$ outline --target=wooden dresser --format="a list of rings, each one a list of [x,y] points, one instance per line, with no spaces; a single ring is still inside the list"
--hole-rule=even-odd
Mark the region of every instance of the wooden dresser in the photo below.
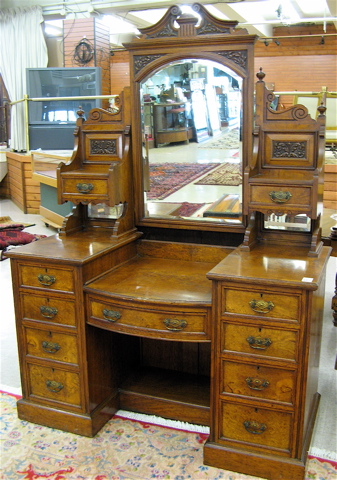
[[[320,397],[317,386],[326,265],[331,251],[320,242],[320,217],[324,132],[324,107],[317,121],[311,119],[305,108],[294,106],[278,115],[271,109],[272,93],[265,88],[262,71],[256,86],[256,118],[253,126],[253,37],[233,23],[213,18],[203,6],[195,4],[201,22],[172,6],[158,24],[141,30],[142,35],[129,45],[132,87],[116,98],[113,110],[93,109],[85,122],[80,111],[75,131],[75,145],[70,161],[57,167],[58,203],[70,201],[75,205],[58,234],[10,251],[23,397],[17,402],[20,419],[92,437],[120,408],[210,426],[210,436],[204,448],[205,464],[274,480],[303,480],[307,455]],[[197,61],[202,57],[240,78],[243,110],[239,120],[243,144],[239,154],[244,181],[240,195],[243,215],[237,218],[208,217],[192,218],[173,216],[169,219],[147,214],[145,197],[149,187],[146,173],[149,161],[142,121],[140,93],[143,80],[163,68],[182,61],[183,57]],[[275,143],[282,151],[273,156]]]

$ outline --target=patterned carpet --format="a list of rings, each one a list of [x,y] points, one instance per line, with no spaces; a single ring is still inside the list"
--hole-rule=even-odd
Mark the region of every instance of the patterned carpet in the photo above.
[[[224,163],[207,175],[194,184],[201,185],[224,185],[237,186],[242,183],[242,178],[241,169],[242,167],[240,163]]]
[[[17,418],[15,396],[1,393],[0,397],[1,415],[1,453],[2,463],[0,480],[139,480],[160,479],[183,480],[257,480],[257,477],[250,476],[209,467],[203,465],[203,446],[208,434],[183,431],[114,416],[93,439],[22,421]],[[332,480],[336,478],[337,464],[315,458],[309,458],[305,480]]]
[[[219,165],[218,163],[199,164],[195,163],[161,163],[157,164],[150,164],[150,190],[147,194],[147,199],[150,200],[154,199],[161,200],[167,197],[181,188]]]
[[[224,133],[220,136],[203,143],[199,145],[199,148],[223,149],[235,149],[239,148],[239,128],[234,128],[228,132]]]

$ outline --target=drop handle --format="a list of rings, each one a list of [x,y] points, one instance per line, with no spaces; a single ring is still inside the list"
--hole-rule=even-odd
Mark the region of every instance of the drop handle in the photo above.
[[[79,183],[75,185],[79,193],[83,193],[84,194],[89,193],[93,190],[94,186],[92,183]]]
[[[274,203],[285,203],[291,199],[292,198],[292,194],[288,191],[271,191],[269,194],[269,195],[271,199]]]
[[[57,393],[61,391],[64,387],[65,386],[61,383],[55,381],[49,380],[46,381],[46,386],[48,390],[54,393]]]
[[[60,350],[61,346],[57,343],[50,342],[46,341],[43,341],[41,345],[42,345],[42,349],[47,353],[53,354],[58,352]]]
[[[52,319],[57,315],[58,311],[56,308],[43,305],[41,305],[40,308],[40,312],[43,317],[50,319]]]
[[[37,278],[38,278],[39,283],[43,285],[44,286],[49,286],[53,285],[56,281],[56,277],[52,275],[44,274],[39,274]]]
[[[261,299],[257,300],[253,299],[248,303],[254,312],[259,313],[265,314],[270,312],[275,306],[275,304],[271,301],[266,301]]]
[[[272,343],[272,340],[269,338],[264,338],[260,337],[248,336],[246,340],[251,348],[262,350],[266,350]]]
[[[120,319],[122,315],[121,314],[120,312],[107,309],[103,309],[102,313],[104,318],[110,322],[114,322],[113,323]]]
[[[248,387],[254,390],[261,391],[268,387],[270,384],[270,382],[269,381],[264,379],[264,380],[258,378],[248,377],[247,376],[246,381]]]
[[[188,324],[186,320],[182,319],[165,319],[163,322],[166,328],[171,331],[180,331],[186,328],[187,324]]]
[[[267,429],[267,425],[263,423],[258,423],[260,422],[247,420],[242,423],[247,431],[252,434],[260,434],[264,433]]]

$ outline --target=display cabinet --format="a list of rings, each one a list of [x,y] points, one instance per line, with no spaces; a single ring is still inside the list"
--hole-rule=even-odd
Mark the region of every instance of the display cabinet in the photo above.
[[[171,7],[158,24],[141,30],[141,35],[125,46],[130,51],[131,99],[128,87],[115,103],[114,112],[94,108],[85,122],[81,115],[77,122],[74,150],[70,160],[57,167],[58,202],[73,202],[76,206],[65,219],[60,233],[10,252],[22,383],[22,398],[18,402],[19,418],[91,437],[121,408],[210,426],[210,436],[204,447],[204,461],[207,465],[275,480],[303,480],[306,459],[320,396],[317,390],[317,374],[323,307],[325,269],[331,249],[320,245],[317,203],[320,193],[321,138],[324,134],[324,113],[318,122],[306,115],[299,121],[293,121],[291,111],[274,119],[270,111],[270,97],[260,77],[257,87],[255,131],[253,124],[253,47],[256,37],[237,27],[237,23],[216,19],[200,4],[192,6],[201,19],[183,14],[178,7]],[[242,144],[240,159],[245,176],[241,194],[245,215],[231,225],[218,216],[193,220],[151,217],[145,208],[146,168],[141,94],[143,82],[164,67],[201,59],[229,69],[240,79]],[[315,227],[300,233],[265,228],[264,214],[281,214],[281,209],[275,207],[272,198],[290,198],[290,210],[282,208],[282,214],[296,215],[307,214]],[[271,155],[273,142],[293,142],[307,153],[298,158]],[[283,248],[286,242],[294,244],[291,249]],[[101,204],[107,213],[100,216]]]
[[[154,103],[153,106],[154,131],[155,147],[161,144],[168,143],[180,142],[184,141],[187,142],[193,137],[193,131],[191,126],[189,126],[186,111],[187,107],[186,102],[174,102],[170,103]]]

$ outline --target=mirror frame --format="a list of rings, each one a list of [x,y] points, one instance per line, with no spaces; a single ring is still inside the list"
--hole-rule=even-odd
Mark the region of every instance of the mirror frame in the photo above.
[[[199,20],[195,15],[183,14],[178,6],[171,7],[164,16],[156,25],[139,30],[142,35],[125,45],[130,55],[131,94],[132,108],[132,137],[135,207],[135,221],[137,226],[146,226],[166,228],[217,231],[244,232],[247,222],[247,218],[243,216],[242,224],[228,225],[211,221],[158,218],[146,217],[144,201],[142,147],[140,85],[145,79],[174,62],[189,59],[211,60],[232,70],[242,78],[242,137],[243,141],[242,150],[242,177],[252,152],[254,112],[254,46],[257,36],[248,34],[245,29],[235,29],[237,22],[220,20],[214,17],[200,4],[195,4],[191,7],[199,16]],[[242,185],[242,203],[246,202],[246,194],[243,180]]]

